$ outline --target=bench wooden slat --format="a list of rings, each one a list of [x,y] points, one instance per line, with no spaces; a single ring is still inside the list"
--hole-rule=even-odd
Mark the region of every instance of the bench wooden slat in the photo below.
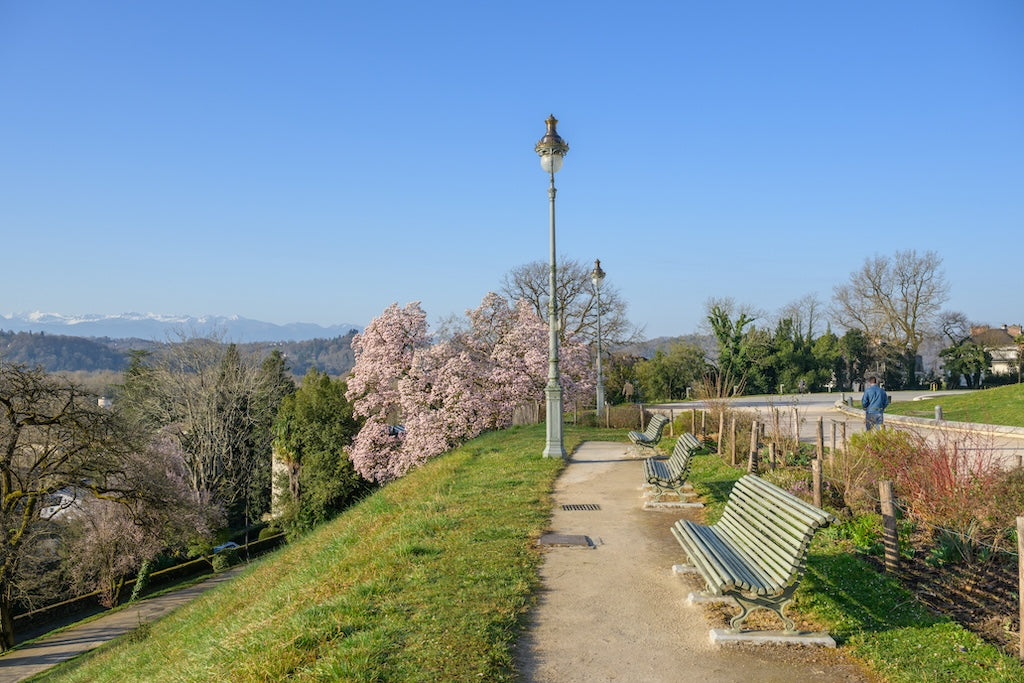
[[[791,515],[792,510],[775,503],[754,497],[749,489],[734,490],[729,499],[736,498],[737,505],[734,511],[741,509],[746,513],[741,517],[731,516],[720,521],[724,534],[751,556],[758,559],[771,574],[778,590],[784,587],[791,577],[800,570],[800,562],[817,526],[816,521],[809,520],[805,522],[795,521]]]
[[[656,488],[656,500],[660,500],[663,494],[673,489],[679,497],[683,498],[682,486],[686,483],[690,470],[690,459],[696,450],[689,445],[681,436],[677,441],[672,453],[667,462],[651,458],[646,459],[644,463],[645,481]]]
[[[733,488],[719,521],[709,527],[681,519],[673,525],[672,532],[692,563],[703,576],[709,592],[716,595],[728,595],[736,599],[742,610],[730,623],[737,630],[752,609],[770,609],[779,614],[791,632],[796,626],[784,613],[805,570],[810,544],[817,529],[835,521],[832,515],[753,475],[741,477]]]
[[[736,557],[734,549],[720,539],[712,528],[694,524],[682,519],[672,531],[702,574],[717,576],[717,581],[709,583],[709,587],[717,596],[732,588],[749,590],[760,580],[746,569],[743,562]]]
[[[630,431],[627,435],[630,441],[638,446],[653,448],[660,441],[664,428],[669,422],[668,418],[659,414],[655,414],[651,419],[643,432],[635,431]]]

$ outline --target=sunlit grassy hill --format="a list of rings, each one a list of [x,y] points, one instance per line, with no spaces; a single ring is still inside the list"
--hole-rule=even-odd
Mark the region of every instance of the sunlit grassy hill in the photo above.
[[[1024,383],[982,390],[944,395],[931,399],[917,401],[893,402],[887,409],[888,413],[932,419],[935,415],[935,405],[941,405],[944,419],[951,421],[972,422],[976,423],[1024,427]]]
[[[239,577],[162,620],[49,675],[46,680],[77,681],[182,681],[317,680],[364,681],[511,680],[511,648],[535,586],[540,556],[535,543],[550,516],[552,482],[562,466],[561,460],[542,458],[543,426],[492,433],[436,460],[389,485],[321,528],[260,562]],[[575,445],[573,437],[566,437],[567,449]]]

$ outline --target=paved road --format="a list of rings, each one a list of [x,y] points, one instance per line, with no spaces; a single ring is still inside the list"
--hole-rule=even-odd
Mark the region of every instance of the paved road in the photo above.
[[[40,639],[0,657],[0,683],[15,683],[99,646],[144,624],[152,622],[209,590],[229,580],[246,568],[242,565],[187,588],[140,601],[134,605]]]

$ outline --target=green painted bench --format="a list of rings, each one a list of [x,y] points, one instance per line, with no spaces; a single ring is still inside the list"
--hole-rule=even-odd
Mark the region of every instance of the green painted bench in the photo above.
[[[730,622],[733,631],[738,631],[750,612],[757,609],[768,609],[778,613],[788,632],[795,632],[795,624],[784,614],[804,573],[810,544],[816,530],[836,521],[833,515],[805,502],[755,475],[746,475],[735,484],[719,521],[707,527],[684,519],[675,523],[671,531],[688,555],[691,565],[704,577],[710,595],[733,597],[743,611]]]
[[[703,442],[690,432],[686,432],[679,437],[679,440],[684,441],[687,447],[694,451],[700,450],[704,448]]]
[[[669,422],[668,418],[659,414],[652,416],[646,428],[643,432],[635,431],[630,431],[627,436],[633,444],[642,448],[649,448],[653,450],[660,441],[665,427]]]
[[[691,456],[703,447],[699,440],[690,433],[684,433],[677,441],[670,457],[666,460],[661,460],[649,458],[644,461],[644,473],[647,483],[653,486],[655,490],[654,501],[660,501],[662,496],[672,490],[677,494],[680,500],[684,500],[683,486],[687,481],[690,470],[690,462]]]

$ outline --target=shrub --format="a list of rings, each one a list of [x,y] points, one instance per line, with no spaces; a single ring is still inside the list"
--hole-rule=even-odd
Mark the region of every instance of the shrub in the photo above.
[[[804,498],[811,492],[812,476],[810,470],[788,467],[776,469],[763,474],[762,478],[799,497]]]
[[[859,486],[877,486],[877,480],[892,480],[898,497],[910,516],[938,534],[937,559],[958,556],[969,562],[987,559],[989,553],[978,553],[977,547],[1005,544],[1024,498],[1024,474],[1003,472],[991,446],[975,435],[960,435],[955,439],[946,431],[933,432],[929,438],[908,430],[883,429],[855,435],[851,440],[850,457],[863,467]],[[869,489],[860,493],[869,501],[878,495]]]
[[[236,550],[232,548],[219,552],[212,557],[211,564],[214,572],[221,572],[239,563],[239,558]]]
[[[639,404],[624,404],[613,406],[609,405],[605,406],[608,413],[607,418],[607,426],[616,429],[625,429],[634,430],[639,429],[640,423],[640,408]],[[651,413],[645,413],[644,425],[650,418]]]
[[[742,465],[747,462],[750,450],[750,433],[754,415],[748,412],[735,410],[726,410],[721,417],[725,424],[723,432],[723,442],[718,445],[718,451],[727,461],[731,452],[731,428],[733,417],[735,419],[736,448],[735,446],[737,464]],[[717,423],[713,430],[709,427],[709,434],[717,436]]]
[[[881,556],[885,550],[882,541],[883,529],[881,515],[872,513],[856,516],[843,523],[839,528],[840,537],[848,538],[859,551],[868,555]]]

